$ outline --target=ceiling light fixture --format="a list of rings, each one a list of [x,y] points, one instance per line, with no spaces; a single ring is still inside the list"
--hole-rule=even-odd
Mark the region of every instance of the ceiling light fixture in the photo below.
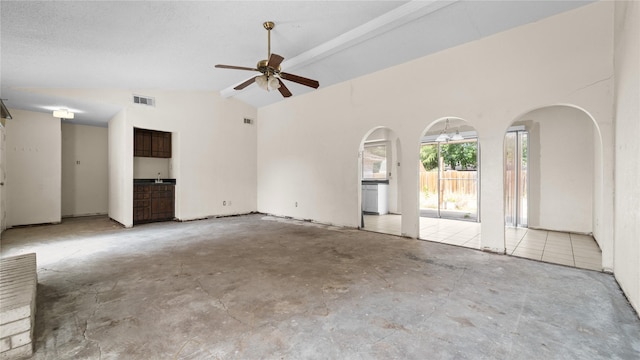
[[[448,134],[449,126],[449,119],[445,119],[445,128],[441,131],[439,135],[436,139],[435,141],[437,142],[441,142],[456,141],[462,140],[465,138],[459,133],[459,129],[456,129],[456,130],[455,134],[450,135]]]
[[[462,140],[464,139],[462,135],[460,134],[458,129],[456,129],[456,133],[451,137],[451,140],[456,141]]]
[[[255,78],[255,81],[258,86],[262,89],[267,91],[279,89],[280,87],[280,83],[278,79],[274,76],[273,75],[269,76],[268,74],[264,74],[266,75],[259,76]]]
[[[58,110],[54,110],[53,113],[53,117],[63,119],[73,119],[74,117],[74,113],[66,109],[60,109]]]

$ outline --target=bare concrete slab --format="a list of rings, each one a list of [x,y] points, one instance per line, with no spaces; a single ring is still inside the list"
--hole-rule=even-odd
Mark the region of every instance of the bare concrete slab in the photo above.
[[[65,220],[62,224],[8,230],[2,237],[2,257],[35,251],[39,259],[35,359],[89,358],[94,359],[535,359],[640,359],[640,322],[611,275],[476,251],[452,246],[349,229],[336,228],[255,215],[180,223],[155,223],[124,230],[104,217]]]

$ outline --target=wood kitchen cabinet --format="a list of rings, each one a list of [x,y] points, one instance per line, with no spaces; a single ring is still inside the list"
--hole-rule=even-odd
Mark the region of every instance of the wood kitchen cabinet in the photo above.
[[[175,211],[174,207],[175,201],[175,185],[171,184],[134,184],[133,220],[134,224],[159,221],[173,220],[175,216]]]
[[[171,133],[165,132],[153,131],[152,134],[151,146],[152,150],[151,157],[168,158],[172,157],[171,137]]]
[[[171,133],[144,129],[134,128],[134,156],[139,157],[171,158],[172,154]]]
[[[133,208],[133,218],[134,224],[139,223],[147,222],[151,221],[151,185],[147,184],[142,185],[134,185]]]
[[[151,157],[152,149],[151,143],[152,139],[151,131],[142,129],[134,128],[134,156],[141,157]]]

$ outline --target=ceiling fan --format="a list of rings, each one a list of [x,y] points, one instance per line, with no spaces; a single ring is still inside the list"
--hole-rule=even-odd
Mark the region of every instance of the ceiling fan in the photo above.
[[[235,90],[241,90],[255,82],[261,88],[268,91],[273,89],[277,89],[281,93],[283,97],[290,97],[292,94],[282,81],[283,79],[317,89],[320,86],[318,81],[281,71],[281,64],[284,59],[281,55],[271,53],[270,40],[270,32],[274,26],[274,22],[268,21],[262,24],[268,32],[268,55],[266,60],[261,60],[257,63],[256,68],[219,64],[214,66],[217,68],[242,70],[257,71],[263,75],[258,75],[234,87]]]

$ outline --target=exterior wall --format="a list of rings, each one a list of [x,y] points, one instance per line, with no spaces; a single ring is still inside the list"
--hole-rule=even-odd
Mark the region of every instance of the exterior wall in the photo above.
[[[22,225],[45,223],[56,223],[61,221],[61,121],[48,114],[14,109],[10,109],[13,119],[6,122],[6,190],[7,200],[6,219],[7,227]]]
[[[384,126],[394,131],[402,144],[400,174],[402,234],[409,237],[418,237],[418,170],[420,135],[441,117],[456,117],[464,119],[477,130],[481,147],[481,185],[482,249],[504,253],[503,156],[504,133],[513,121],[531,110],[558,104],[571,104],[583,109],[595,119],[603,140],[603,148],[612,148],[613,3],[598,2],[524,26],[359,78],[319,90],[259,109],[258,140],[258,211],[340,225],[356,227],[359,222],[359,192],[357,159],[358,149],[364,135],[372,128]],[[603,189],[612,189],[613,152],[603,152]],[[601,224],[602,241],[612,244],[612,218],[598,219]],[[603,201],[604,213],[612,213],[612,202]],[[611,247],[603,246],[604,256],[612,259]],[[612,199],[612,193],[597,196]]]
[[[62,123],[62,216],[77,216],[99,214],[106,214],[108,210],[108,128]]]
[[[640,3],[633,1],[617,1],[616,6],[615,61],[616,59],[615,104],[616,115],[615,138],[616,142],[615,213],[614,274],[633,307],[640,313],[640,161],[640,105],[638,101],[640,97],[640,33]]]

